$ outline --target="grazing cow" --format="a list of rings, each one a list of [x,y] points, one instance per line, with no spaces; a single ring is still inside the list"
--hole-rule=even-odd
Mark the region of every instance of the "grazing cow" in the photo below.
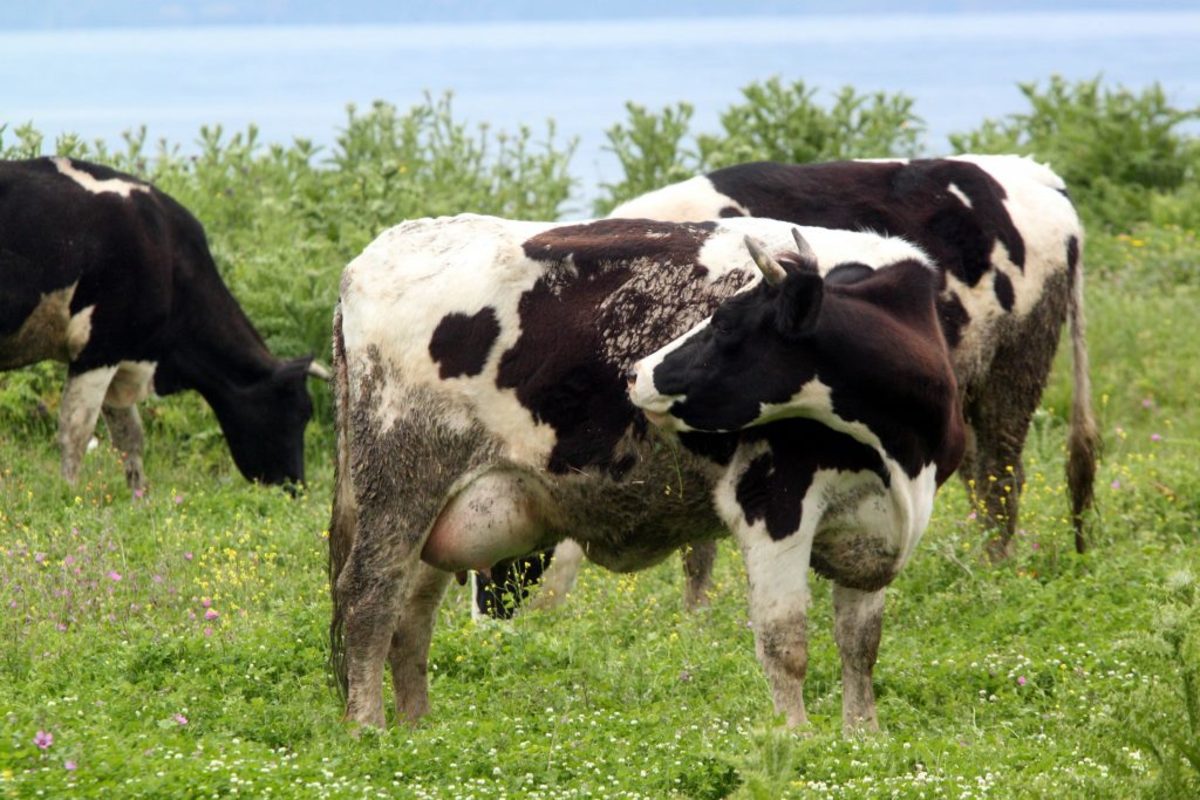
[[[322,373],[309,356],[284,362],[274,358],[218,275],[200,223],[173,199],[147,183],[104,166],[58,157],[0,163],[0,369],[9,370],[51,358],[66,363],[69,369],[58,421],[62,476],[73,484],[99,415],[103,413],[115,447],[123,453],[127,481],[134,490],[144,486],[142,425],[135,405],[152,390],[162,396],[186,389],[198,390],[216,413],[237,467],[248,479],[268,483],[303,482],[303,431],[312,411],[305,375]]]
[[[752,216],[845,230],[867,230],[908,239],[932,256],[943,274],[938,313],[951,351],[969,432],[969,448],[960,472],[985,521],[999,532],[988,551],[995,558],[1005,557],[1018,524],[1019,500],[1024,481],[1022,452],[1028,428],[1048,377],[1064,319],[1071,319],[1074,393],[1068,437],[1068,474],[1077,551],[1084,551],[1083,516],[1092,500],[1098,438],[1091,410],[1084,328],[1081,255],[1082,229],[1060,177],[1026,157],[1000,155],[920,160],[854,161],[796,165],[761,162],[729,167],[653,191],[616,207],[610,217],[684,221]],[[523,598],[536,571],[517,577],[506,563],[493,568],[490,579],[477,576],[478,596],[490,598],[487,609],[511,608]],[[715,543],[699,543],[684,552],[685,609],[706,604]],[[551,566],[558,600],[573,581],[579,560],[576,546],[569,541],[555,551]]]
[[[792,725],[805,722],[807,568],[811,566],[835,580],[835,633],[843,661],[846,727],[877,727],[870,677],[880,636],[883,588],[905,563],[929,519],[935,487],[956,467],[965,444],[956,383],[935,314],[937,273],[923,253],[902,239],[808,228],[793,246],[791,225],[765,219],[679,224],[636,220],[607,220],[581,224],[518,222],[466,215],[406,222],[380,235],[344,272],[333,334],[337,441],[336,486],[329,532],[333,662],[352,722],[381,727],[385,721],[380,675],[389,662],[398,719],[412,722],[428,711],[427,663],[435,612],[450,575],[547,548],[570,534],[596,563],[620,572],[655,564],[682,545],[733,532],[746,556],[757,652],[771,683],[776,705]],[[635,364],[638,368],[633,400],[648,407],[647,416],[679,432],[664,439],[651,435],[627,392]],[[766,250],[749,259],[748,235],[762,241]],[[766,280],[752,283],[757,262]]]

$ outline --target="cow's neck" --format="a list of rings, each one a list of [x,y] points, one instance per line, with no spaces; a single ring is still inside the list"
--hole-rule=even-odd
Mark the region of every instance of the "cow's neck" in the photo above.
[[[216,409],[234,400],[240,390],[246,390],[270,378],[278,364],[263,342],[261,337],[224,286],[218,283],[217,287],[206,286],[204,309],[194,314],[186,314],[173,333],[174,344],[167,351],[156,372],[155,391],[163,395],[189,389],[198,391]]]

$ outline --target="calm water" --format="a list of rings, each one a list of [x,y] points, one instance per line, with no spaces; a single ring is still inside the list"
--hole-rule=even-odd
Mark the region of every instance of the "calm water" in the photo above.
[[[829,91],[848,83],[860,91],[884,90],[909,94],[929,127],[928,151],[945,152],[947,133],[973,128],[985,117],[1025,110],[1016,82],[1043,80],[1055,72],[1076,80],[1102,74],[1107,82],[1137,88],[1158,80],[1178,107],[1200,105],[1200,12],[1114,13],[914,15],[454,25],[203,28],[0,33],[0,123],[34,122],[48,136],[64,131],[117,141],[122,131],[145,123],[152,139],[165,138],[189,148],[201,124],[223,124],[228,131],[257,123],[265,139],[285,142],[298,135],[328,145],[345,121],[345,104],[384,99],[403,108],[420,101],[423,91],[454,90],[456,117],[511,130],[524,123],[543,133],[546,118],[555,119],[562,134],[581,138],[573,169],[581,181],[580,198],[594,195],[597,182],[615,178],[615,161],[603,151],[605,129],[624,118],[628,99],[655,108],[684,99],[697,107],[692,130],[712,130],[720,110],[739,99],[739,87],[775,74]]]

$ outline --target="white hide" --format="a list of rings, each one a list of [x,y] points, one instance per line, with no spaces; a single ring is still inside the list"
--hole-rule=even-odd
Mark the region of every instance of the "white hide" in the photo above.
[[[700,175],[676,184],[670,185],[629,200],[613,209],[608,216],[612,218],[644,218],[685,222],[718,219],[722,210],[731,207],[736,209],[745,216],[750,216],[746,208],[717,190],[707,176]],[[668,216],[662,216],[663,207],[670,207],[673,212]]]
[[[132,192],[150,192],[150,187],[145,184],[132,182],[119,178],[98,179],[84,171],[77,168],[70,159],[63,157],[56,157],[51,159],[57,168],[58,172],[74,181],[87,191],[94,194],[113,193],[125,198],[129,198]]]

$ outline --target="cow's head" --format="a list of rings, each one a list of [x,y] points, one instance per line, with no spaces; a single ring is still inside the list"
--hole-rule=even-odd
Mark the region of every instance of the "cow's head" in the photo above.
[[[305,380],[310,375],[321,377],[311,356],[280,362],[267,377],[248,386],[239,388],[229,402],[214,406],[223,429],[235,463],[246,479],[266,484],[300,484],[304,482],[304,431],[314,409]]]
[[[890,387],[917,380],[952,381],[933,310],[937,273],[915,259],[882,266],[877,271],[857,270],[848,282],[822,280],[814,253],[797,229],[793,231],[797,250],[776,260],[747,236],[747,246],[764,279],[752,289],[729,298],[710,317],[683,336],[635,365],[630,390],[631,399],[657,426],[680,431],[730,432],[788,417],[810,417],[842,430],[887,408]]]

